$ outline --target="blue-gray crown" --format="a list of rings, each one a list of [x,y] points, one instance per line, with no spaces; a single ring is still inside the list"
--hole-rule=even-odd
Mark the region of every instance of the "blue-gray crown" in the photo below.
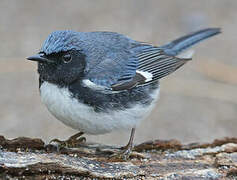
[[[79,47],[80,41],[78,37],[78,33],[74,31],[66,30],[62,31],[55,31],[51,33],[45,41],[41,49],[41,51],[47,54],[56,53],[63,51],[67,51],[72,49],[76,49],[80,50]]]

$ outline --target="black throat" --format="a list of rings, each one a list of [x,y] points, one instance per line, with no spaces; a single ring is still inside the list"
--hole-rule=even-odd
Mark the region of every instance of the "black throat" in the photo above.
[[[81,51],[77,50],[68,50],[70,51],[54,53],[48,55],[44,55],[44,58],[48,59],[51,62],[38,62],[38,72],[40,76],[40,84],[44,81],[46,81],[57,85],[61,87],[66,87],[68,86],[79,79],[83,78],[84,74],[85,67],[86,65],[85,56]]]

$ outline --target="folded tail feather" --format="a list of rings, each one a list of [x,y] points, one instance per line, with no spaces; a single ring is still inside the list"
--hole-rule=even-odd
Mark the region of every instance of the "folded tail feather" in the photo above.
[[[201,30],[189,34],[179,38],[161,47],[167,55],[175,56],[187,49],[199,42],[213,36],[218,34],[221,33],[221,29],[219,28],[209,28]]]

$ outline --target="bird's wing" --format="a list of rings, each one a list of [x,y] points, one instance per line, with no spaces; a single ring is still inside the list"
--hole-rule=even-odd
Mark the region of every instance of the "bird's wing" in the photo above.
[[[90,81],[96,85],[100,87],[104,86],[105,87],[110,88],[115,84],[120,84],[126,82],[128,82],[132,80],[136,74],[136,69],[137,71],[139,61],[135,54],[128,51],[129,50],[123,50],[125,51],[117,52],[109,52],[96,66],[89,70],[85,77],[86,81],[84,82],[88,82]]]
[[[151,46],[146,49],[137,55],[139,59],[139,63],[138,70],[141,72],[150,73],[152,77],[148,79],[145,83],[150,83],[166,76],[175,71],[182,66],[191,59],[192,53],[191,54],[186,56],[186,53],[183,57],[181,56],[174,56],[166,54],[163,49],[157,47]]]
[[[191,56],[190,58],[186,58],[171,56],[166,54],[163,49],[156,47],[147,45],[147,46],[142,47],[142,50],[139,50],[137,54],[138,61],[139,61],[135,76],[129,81],[116,84],[115,83],[112,87],[113,90],[122,90],[130,88],[135,86],[146,85],[154,82],[166,76],[175,71],[183,65],[188,61],[191,60]]]
[[[137,47],[130,53],[123,59],[116,54],[110,54],[94,68],[88,73],[84,82],[86,85],[96,89],[103,89],[103,87],[106,87],[113,91],[119,91],[123,90],[130,89],[136,86],[146,85],[155,81],[157,81],[163,77],[175,71],[180,67],[186,63],[191,58],[184,58],[167,55],[161,48],[156,47],[148,45],[144,45],[146,46]]]

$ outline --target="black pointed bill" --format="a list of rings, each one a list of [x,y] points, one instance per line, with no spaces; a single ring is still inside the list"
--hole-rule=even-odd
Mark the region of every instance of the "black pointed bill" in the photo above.
[[[47,58],[46,58],[44,54],[39,53],[39,54],[34,55],[29,57],[27,57],[27,60],[35,61],[45,63],[53,63],[53,61]]]

